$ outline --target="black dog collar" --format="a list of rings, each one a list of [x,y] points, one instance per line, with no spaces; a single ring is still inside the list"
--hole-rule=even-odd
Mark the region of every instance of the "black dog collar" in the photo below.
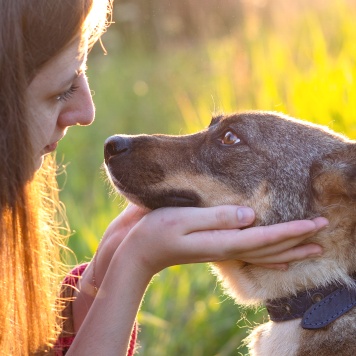
[[[339,283],[335,283],[321,288],[317,288],[299,293],[295,296],[290,298],[283,298],[266,301],[266,307],[271,320],[277,322],[285,321],[300,318],[302,318],[301,326],[306,329],[318,329],[326,326],[351,309],[356,305],[356,288],[350,288],[345,285]],[[352,275],[353,279],[356,281],[356,276]]]

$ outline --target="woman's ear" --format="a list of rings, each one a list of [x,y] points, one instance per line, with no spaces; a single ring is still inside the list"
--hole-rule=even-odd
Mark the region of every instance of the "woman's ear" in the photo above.
[[[356,144],[351,143],[341,149],[339,149],[332,153],[313,163],[310,170],[311,182],[314,199],[323,206],[328,206],[332,204],[343,204],[352,202],[356,204]]]

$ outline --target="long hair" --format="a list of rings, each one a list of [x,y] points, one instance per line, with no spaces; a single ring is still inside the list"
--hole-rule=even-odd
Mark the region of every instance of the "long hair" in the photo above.
[[[35,172],[26,104],[26,89],[43,65],[60,53],[78,34],[92,45],[105,30],[112,7],[112,0],[0,0],[0,297],[0,354],[9,355],[27,355],[44,350],[54,341],[58,332],[56,325],[56,299],[59,287],[58,276],[60,261],[60,249],[64,234],[61,230],[65,224],[61,217],[61,206],[58,199],[56,180],[56,165],[53,157],[47,157],[43,166],[39,171]]]

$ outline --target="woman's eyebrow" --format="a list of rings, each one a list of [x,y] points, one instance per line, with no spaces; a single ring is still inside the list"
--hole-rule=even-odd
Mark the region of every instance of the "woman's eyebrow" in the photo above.
[[[78,76],[76,72],[75,75],[74,75],[71,77],[61,82],[60,81],[59,87],[62,88],[69,86],[77,77]]]
[[[60,83],[60,87],[66,87],[68,86],[77,78],[84,72],[85,72],[85,66],[83,69],[82,65],[78,70],[76,70],[73,76],[64,81]]]

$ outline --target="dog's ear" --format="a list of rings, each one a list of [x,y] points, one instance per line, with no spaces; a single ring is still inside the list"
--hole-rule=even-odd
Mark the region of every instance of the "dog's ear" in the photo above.
[[[312,189],[314,198],[323,206],[327,206],[331,204],[345,202],[354,202],[356,205],[356,144],[348,144],[346,147],[324,157],[319,161],[313,163],[310,173]]]

